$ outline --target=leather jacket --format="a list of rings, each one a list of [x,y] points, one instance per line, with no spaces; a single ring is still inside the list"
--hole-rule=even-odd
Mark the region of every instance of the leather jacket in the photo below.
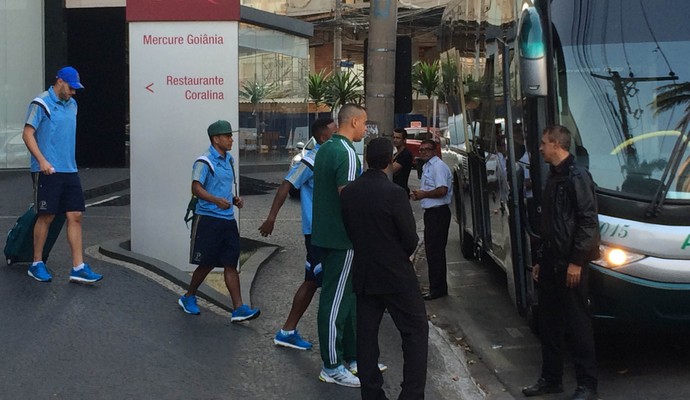
[[[590,261],[598,258],[600,237],[598,218],[598,209],[595,191],[596,187],[589,172],[583,167],[576,163],[573,155],[569,155],[566,159],[557,166],[551,166],[544,192],[544,199],[542,203],[542,219],[541,246],[537,256],[537,262],[546,261],[552,263],[557,270],[563,270],[570,263],[583,267]]]

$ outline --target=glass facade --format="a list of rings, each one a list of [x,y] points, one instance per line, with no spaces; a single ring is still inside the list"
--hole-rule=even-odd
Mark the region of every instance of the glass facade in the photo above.
[[[22,133],[27,106],[33,97],[45,90],[43,68],[43,1],[29,0],[0,1],[0,85],[2,89],[0,93],[0,169],[17,168],[29,168],[29,154],[22,139]]]
[[[263,162],[282,162],[290,159],[298,142],[306,143],[309,136],[308,95],[307,80],[309,72],[308,39],[248,24],[241,24],[239,32],[239,89],[240,93],[239,116],[240,125],[238,142],[240,153],[240,164]]]

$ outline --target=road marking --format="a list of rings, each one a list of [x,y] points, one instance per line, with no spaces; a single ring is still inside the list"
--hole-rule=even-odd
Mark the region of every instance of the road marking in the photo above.
[[[111,197],[95,202],[86,204],[85,207],[89,207],[104,203],[112,201],[121,197],[122,196],[111,196]]]
[[[173,292],[179,296],[186,294],[186,289],[155,273],[145,268],[135,264],[120,260],[114,259],[100,253],[98,244],[85,249],[85,254],[93,258],[124,267],[141,275],[157,283],[161,286]],[[214,304],[200,297],[198,299],[199,305],[221,316],[227,316],[228,312]]]

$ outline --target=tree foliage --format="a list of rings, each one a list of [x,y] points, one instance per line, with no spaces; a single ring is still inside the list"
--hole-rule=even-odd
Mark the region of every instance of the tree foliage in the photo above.
[[[308,77],[308,93],[309,99],[315,103],[316,109],[316,118],[319,117],[318,107],[322,104],[327,104],[328,87],[330,78],[330,73],[326,73],[324,69],[323,69],[317,73],[311,74]]]
[[[430,99],[437,94],[440,86],[440,75],[439,62],[435,61],[428,63],[423,61],[419,61],[414,64],[412,68],[412,82],[413,90],[428,97]]]
[[[254,113],[256,112],[257,106],[263,101],[283,97],[286,95],[275,82],[266,82],[248,81],[246,82],[242,82],[239,92],[240,98],[247,100],[252,104]]]
[[[671,110],[677,106],[681,106],[686,105],[685,112],[690,114],[690,82],[684,82],[680,83],[675,83],[658,87],[658,93],[655,97],[654,103],[655,109],[655,116],[663,112]]]
[[[333,109],[338,108],[347,103],[361,104],[364,98],[363,87],[361,79],[354,73],[349,71],[339,74],[333,74],[328,78],[327,91],[325,103],[329,105]]]

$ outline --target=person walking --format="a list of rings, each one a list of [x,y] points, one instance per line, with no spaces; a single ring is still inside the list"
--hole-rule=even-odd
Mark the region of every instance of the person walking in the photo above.
[[[545,162],[551,165],[545,186],[541,220],[542,224],[541,243],[532,272],[533,279],[538,283],[540,336],[542,344],[542,372],[536,384],[522,389],[524,396],[536,396],[548,393],[563,393],[562,377],[564,368],[563,346],[566,333],[570,340],[577,381],[577,387],[571,399],[576,400],[596,399],[598,382],[591,316],[588,309],[588,262],[599,257],[599,242],[600,238],[595,185],[589,172],[577,162],[569,150],[571,146],[571,133],[566,127],[555,125],[544,129],[539,149]]]
[[[435,155],[437,143],[428,139],[422,141],[419,148],[420,160],[424,161],[420,189],[411,192],[410,196],[412,200],[419,201],[424,211],[424,239],[426,256],[428,264],[429,292],[423,295],[424,300],[433,300],[448,295],[446,255],[445,250],[447,243],[451,217],[450,205],[452,197],[452,175],[450,169],[439,157]]]
[[[230,295],[234,308],[231,315],[231,322],[239,322],[256,318],[260,315],[260,310],[243,303],[241,295],[240,282],[237,269],[240,255],[240,237],[234,214],[234,207],[243,208],[243,200],[233,192],[235,177],[233,157],[230,153],[233,143],[233,132],[229,121],[219,120],[210,125],[207,130],[211,144],[207,151],[193,162],[191,193],[198,198],[192,224],[190,251],[190,263],[198,266],[193,273],[189,287],[186,293],[178,299],[178,303],[186,313],[196,315],[201,314],[197,304],[196,292],[207,276],[216,267],[223,267],[225,283]]]
[[[321,144],[330,139],[337,128],[332,118],[320,118],[313,123],[311,129],[317,145],[305,154],[300,163],[292,167],[278,189],[267,217],[259,228],[261,235],[265,237],[272,234],[277,216],[292,187],[300,191],[302,227],[307,255],[306,259],[304,280],[294,295],[292,306],[284,325],[275,335],[274,340],[275,345],[304,350],[312,349],[312,344],[302,338],[297,330],[297,325],[310,303],[317,289],[321,286],[322,276],[321,259],[318,248],[311,244],[313,191],[314,182],[313,178],[314,160]]]
[[[385,309],[389,313],[401,335],[404,363],[402,389],[398,400],[423,399],[426,380],[428,344],[428,320],[417,277],[411,259],[418,242],[414,217],[406,192],[389,180],[386,173],[393,168],[392,157],[389,139],[376,137],[367,144],[366,159],[370,169],[342,190],[343,219],[346,230],[353,243],[354,257],[352,268],[353,289],[357,300],[357,337],[358,375],[361,385],[361,396],[363,400],[388,399],[383,389],[383,377],[378,367],[379,347],[379,328]]]
[[[320,147],[315,159],[314,172],[314,193],[312,239],[312,244],[320,247],[322,253],[323,281],[317,317],[320,348],[323,366],[318,379],[322,381],[350,387],[360,387],[359,379],[348,369],[357,358],[356,348],[355,315],[356,300],[353,292],[350,272],[353,254],[352,243],[346,232],[343,224],[340,192],[348,184],[356,179],[361,173],[361,163],[351,142],[360,141],[365,136],[367,116],[365,109],[360,106],[352,104],[345,104],[338,113],[338,132]]]
[[[32,100],[29,106],[22,137],[31,155],[31,171],[34,188],[34,206],[37,216],[33,234],[33,262],[27,271],[28,275],[40,282],[51,282],[52,276],[43,259],[43,252],[50,226],[56,215],[65,213],[67,222],[67,238],[71,253],[73,267],[70,271],[69,282],[92,283],[102,280],[103,276],[92,271],[89,265],[84,262],[82,232],[82,215],[85,210],[85,201],[75,157],[76,145],[77,102],[73,97],[78,89],[83,89],[78,71],[70,65],[57,71],[55,83],[47,90]]]
[[[392,141],[395,148],[395,153],[393,157],[392,172],[392,181],[406,190],[408,196],[410,191],[408,186],[409,176],[412,168],[413,160],[413,153],[406,147],[407,133],[404,128],[396,128],[393,133],[392,137]]]

